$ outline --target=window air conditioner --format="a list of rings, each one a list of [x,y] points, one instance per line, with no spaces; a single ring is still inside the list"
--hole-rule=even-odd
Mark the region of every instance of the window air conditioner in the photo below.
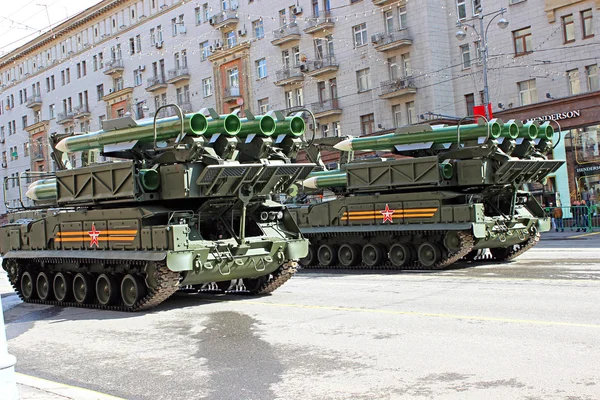
[[[292,13],[295,15],[301,14],[303,11],[301,7],[299,6],[295,6],[294,8],[293,6]]]

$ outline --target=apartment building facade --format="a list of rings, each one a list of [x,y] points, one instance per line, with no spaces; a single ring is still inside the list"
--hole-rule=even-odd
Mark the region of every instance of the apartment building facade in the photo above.
[[[128,114],[137,119],[153,116],[160,106],[174,102],[188,112],[211,106],[223,114],[246,108],[258,114],[277,108],[291,111],[305,107],[313,112],[318,124],[308,123],[318,136],[371,134],[440,117],[472,114],[473,107],[482,104],[482,43],[474,29],[466,28],[467,38],[459,42],[455,37],[457,19],[471,25],[481,5],[486,13],[504,8],[509,27],[503,30],[492,22],[487,33],[490,100],[495,115],[503,117],[535,118],[577,110],[580,116],[570,119],[563,136],[571,135],[571,145],[582,142],[571,129],[593,138],[600,117],[593,105],[598,93],[597,50],[599,29],[593,24],[600,6],[597,1],[535,0],[395,0],[220,0],[104,0],[33,40],[0,58],[0,150],[3,156],[0,177],[12,178],[5,184],[7,205],[14,207],[21,203],[15,177],[23,171],[49,171],[54,167],[49,155],[48,136],[53,133],[94,131],[101,128],[101,121]],[[558,173],[553,184],[568,204],[571,181],[579,182],[578,163]],[[569,152],[567,147],[558,147],[556,157]],[[595,159],[598,144],[584,160]],[[71,155],[70,164],[79,165],[79,155]],[[166,116],[170,110],[162,110],[159,116]]]

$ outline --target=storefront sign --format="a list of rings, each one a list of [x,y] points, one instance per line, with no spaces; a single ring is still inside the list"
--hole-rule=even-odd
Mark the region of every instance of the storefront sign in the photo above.
[[[580,173],[584,173],[591,172],[600,171],[600,165],[595,165],[591,166],[581,167],[575,169],[577,173],[582,174]]]
[[[551,114],[537,117],[529,119],[530,120],[545,121],[555,121],[571,119],[576,118],[581,116],[581,111],[579,110],[574,110],[570,111]]]

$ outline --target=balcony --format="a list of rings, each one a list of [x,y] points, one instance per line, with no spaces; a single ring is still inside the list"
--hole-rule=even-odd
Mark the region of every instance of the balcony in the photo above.
[[[65,124],[73,122],[74,114],[72,110],[64,112],[62,112],[58,113],[56,119],[56,123],[61,124]]]
[[[241,53],[245,50],[250,49],[252,43],[248,40],[241,42],[237,42],[224,45],[226,46],[220,45],[215,47],[212,54],[210,54],[207,58],[210,62],[214,62],[233,55],[235,58],[235,55]]]
[[[167,87],[168,86],[166,81],[165,80],[164,76],[154,76],[154,77],[147,79],[147,84],[145,88],[146,91],[153,92]]]
[[[308,60],[300,67],[300,71],[304,72],[308,76],[314,77],[337,71],[339,68],[339,64],[336,62],[335,57],[331,56],[323,59],[317,60]]]
[[[402,29],[390,32],[385,32],[372,35],[371,40],[374,46],[377,51],[384,51],[397,49],[403,47],[412,45],[412,39],[407,28]]]
[[[297,23],[293,22],[273,31],[273,37],[274,39],[270,42],[274,45],[281,45],[290,42],[300,40],[300,29]]]
[[[76,119],[81,118],[85,118],[90,117],[91,113],[89,109],[88,105],[83,105],[81,106],[75,107],[73,110],[73,117]]]
[[[411,95],[416,93],[417,89],[413,82],[411,78],[399,78],[386,81],[380,82],[380,86],[381,94],[378,96],[383,99],[389,99],[401,97],[407,95]]]
[[[182,67],[174,69],[168,71],[168,78],[166,82],[170,84],[173,84],[177,82],[190,79],[190,75],[189,71],[187,67]]]
[[[26,107],[30,108],[34,108],[39,107],[42,105],[42,101],[41,96],[37,95],[35,95],[27,98],[27,100]]]
[[[223,101],[227,102],[236,100],[240,95],[240,87],[238,86],[227,86],[229,87],[225,87],[224,92]]]
[[[227,9],[229,10],[224,10],[212,16],[209,20],[210,25],[217,29],[221,30],[221,29],[236,25],[239,21],[238,15],[236,10]]]
[[[192,105],[190,101],[182,101],[184,102],[179,102],[178,104],[181,109],[183,113],[190,113],[194,112]]]
[[[304,75],[302,71],[300,71],[300,66],[276,71],[276,81],[273,83],[278,86],[283,86],[292,83],[300,82],[304,80]]]
[[[324,29],[332,29],[335,25],[334,20],[330,11],[323,11],[323,12],[306,19],[307,26],[304,30],[305,33],[314,33]]]
[[[310,108],[316,118],[321,118],[334,115],[338,115],[342,113],[342,109],[340,106],[339,101],[336,97],[335,99],[324,100],[324,101],[312,103]]]
[[[124,67],[123,60],[120,58],[116,59],[111,59],[104,63],[104,74],[109,75],[120,73],[124,72]]]
[[[386,6],[392,4],[392,3],[396,3],[395,5],[401,6],[406,4],[406,1],[390,0],[372,0],[374,6]]]

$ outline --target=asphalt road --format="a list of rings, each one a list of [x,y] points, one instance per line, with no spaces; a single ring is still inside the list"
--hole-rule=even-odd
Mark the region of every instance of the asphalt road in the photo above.
[[[373,273],[301,272],[271,296],[259,298],[178,295],[149,313],[123,313],[22,304],[15,295],[3,294],[10,352],[17,357],[17,371],[130,399],[483,399],[599,399],[600,391],[600,239],[599,235],[570,240],[546,240],[511,264],[480,263],[474,266],[464,264],[443,272]]]

